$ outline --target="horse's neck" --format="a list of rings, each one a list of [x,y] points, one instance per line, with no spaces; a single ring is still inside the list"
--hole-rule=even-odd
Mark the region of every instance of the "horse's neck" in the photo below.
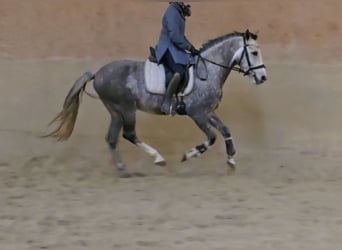
[[[203,57],[223,66],[225,67],[221,67],[213,64],[207,66],[212,73],[216,75],[217,84],[223,85],[230,72],[230,68],[235,65],[232,65],[236,59],[239,55],[240,49],[243,45],[243,41],[242,37],[236,36],[237,37],[232,37],[222,41],[212,46],[202,53]]]

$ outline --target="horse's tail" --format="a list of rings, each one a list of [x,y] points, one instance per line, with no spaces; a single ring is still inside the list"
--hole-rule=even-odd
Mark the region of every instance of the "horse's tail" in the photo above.
[[[59,140],[67,140],[71,136],[76,120],[78,112],[81,97],[85,89],[87,83],[95,78],[95,74],[90,72],[86,72],[75,82],[65,99],[63,106],[63,110],[48,124],[50,125],[54,123],[58,123],[57,128],[52,132],[48,134],[42,137],[53,137]]]

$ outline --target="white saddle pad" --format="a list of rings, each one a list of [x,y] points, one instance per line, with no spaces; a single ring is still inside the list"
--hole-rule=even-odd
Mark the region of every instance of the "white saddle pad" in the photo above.
[[[159,65],[148,60],[147,61],[146,59],[144,73],[145,71],[145,81],[147,90],[151,93],[156,94],[161,94],[161,95],[165,94],[166,89],[165,82],[165,73],[164,66],[161,64]],[[189,69],[189,80],[186,88],[182,94],[184,95],[188,95],[192,90],[194,82],[194,76],[193,67],[192,65]]]

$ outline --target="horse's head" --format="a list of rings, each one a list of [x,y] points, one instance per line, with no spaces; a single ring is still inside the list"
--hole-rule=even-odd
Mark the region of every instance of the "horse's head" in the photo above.
[[[263,63],[261,51],[257,43],[257,35],[252,33],[248,30],[242,35],[243,39],[243,46],[239,49],[239,53],[236,53],[235,63],[240,66],[240,71],[251,78],[255,84],[260,84],[266,81],[267,79],[266,69]]]

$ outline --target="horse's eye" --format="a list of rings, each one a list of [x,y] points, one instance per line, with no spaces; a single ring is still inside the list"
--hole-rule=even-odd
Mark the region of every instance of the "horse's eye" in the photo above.
[[[255,51],[251,53],[253,54],[251,55],[258,56],[258,52],[256,51]]]

